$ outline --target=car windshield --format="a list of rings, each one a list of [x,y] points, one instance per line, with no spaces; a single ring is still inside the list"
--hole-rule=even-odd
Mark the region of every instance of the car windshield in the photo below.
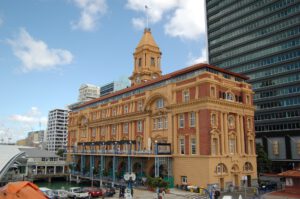
[[[81,189],[79,188],[75,188],[74,187],[73,192],[78,192],[76,193],[81,192]]]

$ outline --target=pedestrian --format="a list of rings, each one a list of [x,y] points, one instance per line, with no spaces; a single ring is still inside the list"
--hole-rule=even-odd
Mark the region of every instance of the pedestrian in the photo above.
[[[215,190],[214,193],[214,199],[218,199],[220,195],[220,191],[219,190]]]

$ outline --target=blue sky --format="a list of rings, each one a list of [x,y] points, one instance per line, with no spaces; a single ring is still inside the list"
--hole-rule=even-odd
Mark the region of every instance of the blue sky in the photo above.
[[[206,45],[204,11],[204,1],[200,0],[88,0],[1,0],[0,5],[0,77],[1,81],[0,138],[6,139],[11,136],[12,141],[25,137],[28,131],[46,129],[48,111],[55,108],[64,108],[68,105],[77,101],[79,88],[82,83],[88,83],[100,86],[118,79],[122,76],[130,76],[133,69],[133,53],[135,48],[142,36],[147,16],[152,33],[163,54],[162,59],[162,70],[164,74],[177,70],[195,63],[206,61],[205,49]],[[145,11],[145,3],[149,7]]]

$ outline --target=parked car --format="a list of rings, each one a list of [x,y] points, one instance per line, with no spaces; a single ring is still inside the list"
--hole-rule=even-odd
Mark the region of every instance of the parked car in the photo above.
[[[83,191],[88,192],[89,196],[94,197],[98,197],[103,195],[105,191],[102,190],[102,189],[94,187],[87,187],[83,188]]]
[[[54,196],[53,190],[50,189],[46,187],[41,187],[39,188],[47,197],[47,198],[52,199],[56,198]]]
[[[57,199],[67,199],[69,196],[67,191],[65,190],[53,190],[54,198]]]
[[[71,187],[69,190],[68,195],[69,197],[74,198],[89,198],[89,193],[84,191],[79,187]]]

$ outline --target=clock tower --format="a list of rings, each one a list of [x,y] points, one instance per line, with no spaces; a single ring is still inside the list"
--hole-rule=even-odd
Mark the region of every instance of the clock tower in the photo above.
[[[141,39],[133,54],[134,58],[134,70],[130,78],[132,87],[134,85],[140,84],[159,77],[161,76],[161,68],[160,64],[161,58],[161,53],[159,48],[153,38],[151,32],[150,28],[145,28],[143,37]]]

